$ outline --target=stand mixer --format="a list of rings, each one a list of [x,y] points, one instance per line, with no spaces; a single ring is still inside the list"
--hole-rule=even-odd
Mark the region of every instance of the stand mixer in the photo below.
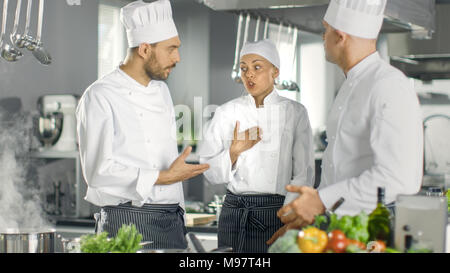
[[[76,119],[75,112],[78,101],[77,96],[64,94],[62,95],[47,95],[39,97],[38,102],[38,108],[40,113],[39,124],[39,132],[40,138],[44,143],[44,150],[55,151],[73,151],[77,150],[76,129]]]

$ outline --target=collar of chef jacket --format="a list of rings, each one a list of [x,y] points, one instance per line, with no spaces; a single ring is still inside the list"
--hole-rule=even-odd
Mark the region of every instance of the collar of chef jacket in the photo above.
[[[363,71],[367,68],[373,63],[379,61],[380,57],[378,52],[376,51],[368,56],[362,60],[352,68],[350,70],[347,74],[346,78],[348,79],[346,80],[355,80],[361,75]]]
[[[147,86],[145,86],[138,82],[121,69],[120,68],[121,63],[117,68],[117,70],[124,80],[129,83],[133,87],[133,91],[136,92],[150,93],[155,91],[154,87],[160,87],[160,82],[155,80],[151,80]]]
[[[280,101],[280,97],[276,88],[274,88],[272,92],[267,95],[264,100],[264,106],[268,105],[272,105],[277,103]],[[247,97],[248,102],[255,108],[256,108],[256,104],[254,99],[251,94],[248,94]]]

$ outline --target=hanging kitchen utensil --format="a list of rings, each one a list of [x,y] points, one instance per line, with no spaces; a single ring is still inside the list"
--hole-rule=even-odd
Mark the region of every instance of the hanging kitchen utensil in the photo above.
[[[298,28],[294,27],[292,42],[293,46],[292,52],[293,50],[292,57],[292,67],[291,71],[295,71],[293,72],[297,71],[294,69],[297,63],[296,59],[298,35]],[[291,75],[291,79],[287,88],[290,91],[295,91],[300,92],[299,86],[298,85],[295,80],[296,80],[296,75],[294,74],[295,75]]]
[[[232,79],[237,82],[237,79],[240,78],[239,73],[239,68],[238,64],[239,56],[240,40],[242,27],[243,15],[242,13],[239,14],[238,23],[238,27],[236,40],[235,51],[235,55],[233,67],[232,71],[231,76]]]
[[[261,16],[258,16],[257,19],[255,29],[255,36],[254,40],[255,42],[258,41],[259,35],[259,30],[260,26]]]
[[[242,83],[241,74],[240,76],[239,59],[239,55],[241,47],[240,45],[241,43],[237,40],[236,44],[235,61],[235,65],[232,73],[232,77],[234,81],[238,83]],[[251,18],[249,12],[246,17],[246,21],[245,25],[243,41],[242,42],[242,46],[244,45],[247,40],[248,36],[248,31],[250,20]],[[240,36],[240,28],[239,30],[240,26],[238,27],[238,39]],[[241,18],[240,21],[241,23]]]
[[[268,17],[266,17],[264,28],[263,39],[267,39],[268,37],[268,29],[270,21]]]
[[[12,45],[5,39],[5,35],[7,20],[7,19],[8,0],[4,0],[3,10],[2,27],[1,39],[2,43],[1,50],[1,57],[7,61],[12,62],[16,61],[22,57],[23,55],[21,52]],[[17,9],[16,11],[16,21],[18,17],[17,13]],[[20,6],[18,4],[19,10],[19,14],[20,12]]]
[[[14,44],[19,48],[23,48],[25,47],[29,50],[33,50],[34,48],[33,38],[32,37],[28,35],[30,24],[30,19],[32,4],[32,0],[28,0],[27,3],[27,9],[26,18],[25,29],[23,34],[15,34],[15,36],[11,38],[14,40]]]
[[[277,40],[276,46],[278,51],[280,51],[281,34],[283,26],[283,23],[280,21],[278,29]],[[279,76],[275,81],[275,87],[280,90],[282,90],[286,89],[282,82],[281,83]]]
[[[17,37],[21,35],[19,35],[17,34],[19,21],[20,17],[21,5],[22,0],[17,0],[17,4],[15,16],[14,24],[12,33],[10,35],[10,39],[13,44],[17,46],[16,43]]]
[[[50,64],[52,60],[50,55],[46,49],[45,49],[41,40],[42,28],[43,20],[44,4],[44,0],[39,0],[39,10],[38,23],[36,39],[34,42],[35,47],[33,51],[32,52],[33,54],[40,63],[44,65],[48,65]]]

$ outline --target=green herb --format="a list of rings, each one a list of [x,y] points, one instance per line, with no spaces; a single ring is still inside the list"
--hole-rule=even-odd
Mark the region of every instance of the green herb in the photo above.
[[[97,235],[91,234],[82,236],[80,244],[81,244],[80,248],[81,252],[88,253],[105,253],[109,252],[110,248],[110,243],[108,237],[107,239],[108,234],[107,232],[103,232]]]
[[[386,253],[400,253],[402,252],[398,250],[393,248],[386,247],[385,252]]]
[[[316,216],[314,226],[325,230],[328,232],[335,230],[341,230],[348,238],[360,241],[366,244],[369,238],[368,226],[368,222],[369,218],[367,214],[362,212],[355,216],[351,216],[345,215],[340,218],[335,214],[331,214],[328,221],[325,216]]]
[[[108,238],[108,232],[103,232],[97,235],[92,234],[88,235],[81,236],[81,251],[85,253],[134,253],[141,248],[140,244],[142,239],[142,235],[136,229],[135,225],[123,225],[118,231],[117,236],[113,238]]]

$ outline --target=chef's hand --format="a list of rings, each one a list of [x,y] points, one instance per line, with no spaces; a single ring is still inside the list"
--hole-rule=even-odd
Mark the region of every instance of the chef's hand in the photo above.
[[[230,147],[230,158],[233,166],[236,163],[237,159],[241,153],[251,148],[258,143],[261,139],[261,129],[258,127],[253,127],[248,129],[243,132],[239,132],[240,122],[236,121],[233,137],[232,143]]]
[[[178,158],[174,160],[174,161],[171,165],[168,170],[161,170],[158,179],[155,184],[167,185],[186,180],[190,178],[198,175],[204,172],[209,169],[209,164],[189,164],[185,163],[186,158],[188,157],[191,152],[192,148],[191,146],[188,146]]]
[[[298,197],[288,204],[284,206],[279,210],[277,214],[281,221],[286,224],[294,221],[298,218],[303,222],[307,224],[312,224],[314,221],[316,215],[323,214],[326,209],[319,196],[318,191],[311,187],[301,186],[287,185],[286,187],[287,191],[292,192],[299,193],[299,197]]]
[[[289,192],[295,192],[300,194],[300,196],[280,209],[277,214],[280,219],[285,225],[276,232],[274,234],[266,243],[269,244],[273,243],[277,238],[281,236],[289,229],[299,229],[313,223],[316,215],[323,214],[326,209],[319,196],[317,190],[306,186],[301,186],[287,185],[286,188]]]

